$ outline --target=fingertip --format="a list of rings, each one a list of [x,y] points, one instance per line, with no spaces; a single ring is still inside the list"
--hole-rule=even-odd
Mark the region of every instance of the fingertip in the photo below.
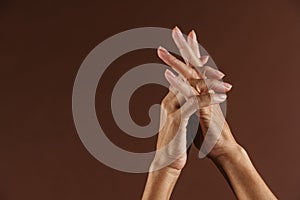
[[[175,29],[175,27],[172,31],[172,36],[173,40],[176,40],[177,39],[177,35]]]
[[[168,69],[166,69],[165,74],[165,76],[167,76],[171,78],[175,78],[176,77],[175,74],[174,74]]]
[[[212,103],[213,104],[218,104],[223,102],[227,99],[227,95],[225,94],[213,94]]]
[[[160,46],[159,46],[157,50],[157,53],[160,58],[162,58],[164,56],[168,55],[169,53],[164,47]]]
[[[230,91],[232,89],[232,85],[228,83],[225,82],[223,83],[226,90],[226,91]]]
[[[167,69],[167,71],[166,69],[164,76],[165,74],[165,77],[169,83],[170,85],[174,85],[174,82],[176,82],[175,77],[175,76],[171,71]]]
[[[161,54],[160,53],[160,49],[163,47],[160,46],[158,47],[156,53],[157,51],[157,55]]]
[[[218,70],[217,71],[218,76],[219,74],[220,79],[224,78],[225,74]]]
[[[225,75],[225,74],[217,69],[214,69],[214,72],[218,79],[222,79]]]
[[[219,98],[220,98],[222,102],[226,100],[227,99],[227,95],[225,94],[219,94]]]
[[[181,31],[177,25],[173,28],[173,31],[178,32],[180,35]]]
[[[191,34],[191,38],[195,41],[197,41],[197,37],[195,31],[193,30],[189,33]]]
[[[164,47],[160,46],[158,47],[158,51],[168,52],[167,51]]]
[[[174,40],[179,39],[183,37],[183,35],[180,29],[176,26],[175,26],[172,31],[172,35],[173,39],[176,39]]]
[[[188,37],[190,37],[192,40],[193,36],[193,30],[189,32]]]
[[[206,64],[208,61],[210,57],[211,56],[206,55],[205,56],[201,56],[200,60],[201,60],[203,64]]]

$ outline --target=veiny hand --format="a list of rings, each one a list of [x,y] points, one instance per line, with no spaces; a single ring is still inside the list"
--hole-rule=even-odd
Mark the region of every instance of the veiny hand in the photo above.
[[[152,167],[156,167],[164,163],[171,163],[167,165],[168,167],[180,170],[184,167],[187,159],[186,148],[186,129],[190,116],[198,110],[198,109],[203,108],[212,104],[217,104],[222,102],[226,100],[226,94],[215,94],[203,93],[197,96],[191,95],[189,97],[185,97],[181,94],[192,89],[192,87],[188,85],[185,85],[186,89],[175,84],[182,79],[175,76],[171,71],[167,70],[165,76],[170,83],[174,85],[174,88],[171,87],[169,92],[163,100],[161,106],[161,118],[160,131],[158,135],[157,150],[163,150],[161,151],[157,151]]]
[[[204,139],[200,152],[205,155],[209,152],[208,156],[214,161],[230,185],[237,199],[267,199],[277,199],[257,172],[245,150],[235,142],[228,125],[218,104],[226,99],[226,95],[221,93],[228,92],[231,88],[230,84],[219,81],[225,75],[219,71],[205,65],[209,57],[200,56],[198,44],[195,33],[191,31],[186,42],[179,29],[175,28],[172,35],[175,42],[180,51],[185,63],[182,62],[170,54],[163,48],[158,48],[158,56],[180,74],[176,77],[172,72],[166,71],[165,75],[171,86],[171,91],[163,101],[161,124],[162,128],[159,134],[157,145],[159,149],[169,143],[169,148],[163,153],[158,153],[155,160],[159,162],[170,159],[175,161],[171,163],[168,167],[154,172],[149,173],[143,196],[143,200],[154,200],[169,199],[180,174],[181,170],[185,164],[187,156],[185,152],[186,140],[186,126],[190,115],[199,110],[198,114]],[[178,131],[178,139],[172,139]],[[196,146],[201,141],[196,137]]]
[[[224,74],[217,70],[205,65],[208,60],[208,56],[203,56],[201,57],[197,40],[196,35],[194,31],[190,32],[186,41],[178,27],[175,27],[172,32],[172,36],[185,62],[185,63],[182,62],[161,47],[158,50],[159,57],[176,71],[182,79],[177,79],[177,81],[170,84],[178,90],[183,89],[181,93],[186,100],[196,95],[200,95],[204,93],[217,94],[227,92],[233,87],[229,83],[225,83],[219,80],[223,78]],[[206,137],[201,150],[202,155],[205,155],[209,152],[208,156],[214,159],[231,152],[232,149],[238,146],[231,133],[228,125],[218,104],[199,108],[198,116],[202,131],[198,133],[194,143],[199,149],[202,139]],[[186,84],[187,84],[193,87],[187,87]],[[184,85],[185,89],[181,86]]]

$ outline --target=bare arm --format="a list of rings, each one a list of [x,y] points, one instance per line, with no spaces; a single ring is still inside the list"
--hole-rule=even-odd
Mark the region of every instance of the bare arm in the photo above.
[[[201,126],[201,130],[199,134],[203,134],[204,138],[206,136],[208,128],[213,128],[215,135],[210,135],[211,141],[201,144],[209,147],[210,142],[214,144],[213,148],[204,154],[211,158],[221,171],[226,179],[227,179],[237,198],[245,200],[250,199],[268,200],[277,199],[260,176],[251,162],[249,157],[244,149],[236,142],[224,117],[219,105],[211,105],[199,109],[199,121]],[[187,41],[186,41],[181,32],[176,26],[172,33],[173,38],[185,62],[185,64],[179,60],[162,48],[158,48],[158,55],[162,60],[185,78],[193,88],[193,91],[197,91],[200,96],[203,91],[207,91],[212,89],[216,92],[228,91],[232,88],[230,84],[224,83],[222,88],[220,83],[215,81],[211,81],[208,76],[219,79],[223,77],[223,75],[210,67],[204,65],[203,61],[203,57],[201,57],[198,44],[195,33],[192,31],[189,35]],[[182,94],[190,94],[188,91],[180,90],[179,86],[183,85],[183,82],[178,82],[172,85],[178,88]],[[202,141],[198,140],[194,141],[195,145],[199,147]],[[208,79],[204,79],[203,74],[207,76]]]
[[[212,104],[217,104],[226,100],[226,94],[214,94],[204,93],[196,97],[186,98],[176,89],[171,89],[162,102],[161,107],[160,129],[157,141],[156,154],[150,168],[142,200],[165,200],[169,199],[181,172],[187,161],[187,155],[186,151],[187,141],[186,128],[190,116],[200,108],[208,106]],[[175,77],[168,69],[165,74],[165,76],[170,83],[174,83],[180,79],[182,81],[180,77]],[[184,89],[179,87],[179,90]]]
[[[164,168],[157,171],[151,172],[148,175],[148,177],[142,200],[164,200],[169,199],[171,195],[175,185],[180,175],[181,171],[181,170],[174,169],[170,168]]]
[[[277,199],[268,187],[259,174],[253,165],[248,155],[244,149],[240,146],[236,145],[231,152],[218,157],[212,160],[218,166],[221,171],[223,171],[225,176],[229,182],[237,198],[245,200],[248,199],[258,199],[262,200],[267,199],[265,200]]]

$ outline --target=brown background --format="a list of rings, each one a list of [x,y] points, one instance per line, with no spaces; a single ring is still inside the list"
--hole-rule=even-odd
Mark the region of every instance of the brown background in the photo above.
[[[71,106],[72,85],[78,69],[85,56],[98,44],[110,36],[125,30],[138,27],[151,26],[171,28],[177,24],[186,33],[194,27],[202,44],[213,57],[220,69],[227,74],[226,80],[235,85],[229,97],[227,118],[237,139],[248,151],[257,168],[271,188],[280,199],[300,199],[299,185],[300,181],[299,135],[300,98],[298,84],[300,69],[300,4],[298,0],[266,1],[176,1],[70,1],[30,1],[1,0],[0,5],[1,120],[0,171],[0,199],[10,200],[21,199],[140,199],[147,174],[132,174],[120,172],[104,166],[90,155],[84,147],[77,134],[73,122]],[[107,87],[99,87],[97,93],[97,110],[99,118],[106,117],[101,123],[112,141],[123,148],[135,151],[146,151],[154,147],[155,137],[145,140],[130,138],[119,130],[112,121],[108,103],[113,83],[127,70],[138,64],[159,61],[154,50],[143,50],[124,55],[110,66],[101,80]],[[173,199],[234,199],[232,193],[222,176],[210,161],[197,159],[197,151],[193,148],[187,165],[174,191]],[[133,117],[137,123],[142,124],[147,122],[145,106],[133,107],[134,103],[143,101],[148,105],[158,101],[165,94],[165,89],[153,85],[140,88],[133,97],[130,106]],[[150,90],[153,97],[150,101],[145,101]]]

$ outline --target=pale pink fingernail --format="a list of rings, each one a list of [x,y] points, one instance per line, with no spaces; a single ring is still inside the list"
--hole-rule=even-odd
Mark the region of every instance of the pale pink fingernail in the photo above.
[[[193,29],[191,32],[191,36],[194,41],[197,41],[197,37],[195,31]]]
[[[201,59],[202,63],[207,63],[209,59],[209,56],[201,56],[200,61]]]
[[[221,78],[225,76],[225,74],[218,70],[215,70],[216,74],[221,77]]]
[[[175,84],[176,85],[177,80],[175,75],[169,70],[166,70],[165,73],[165,77],[170,84],[170,85],[174,85]]]
[[[230,90],[232,87],[232,85],[228,83],[224,82],[223,84],[227,90]]]
[[[177,36],[181,37],[182,36],[182,32],[180,30],[176,25],[173,30],[177,35]]]
[[[159,48],[158,46],[158,52],[159,50],[162,54],[167,55],[170,53],[164,48],[160,46]]]
[[[166,75],[170,77],[175,78],[176,77],[175,74],[173,74],[168,68],[165,72]]]

